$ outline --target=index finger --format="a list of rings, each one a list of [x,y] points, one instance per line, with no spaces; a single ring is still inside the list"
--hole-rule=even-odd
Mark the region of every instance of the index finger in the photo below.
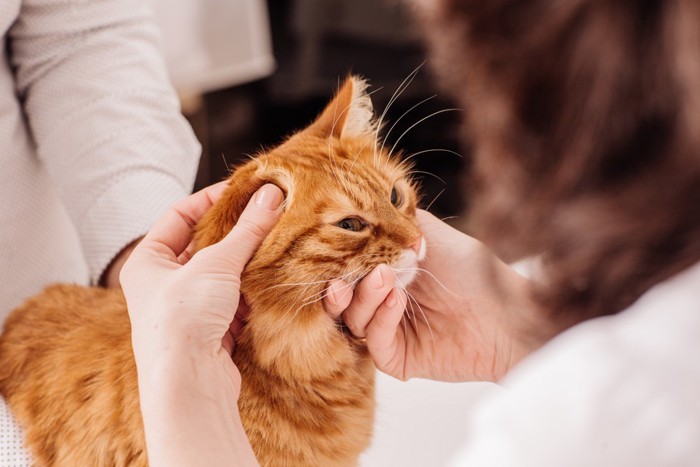
[[[186,249],[192,238],[194,227],[204,214],[222,195],[229,183],[224,181],[205,188],[174,204],[153,226],[141,242],[138,248],[154,248],[154,244],[166,247],[168,255],[176,258]]]

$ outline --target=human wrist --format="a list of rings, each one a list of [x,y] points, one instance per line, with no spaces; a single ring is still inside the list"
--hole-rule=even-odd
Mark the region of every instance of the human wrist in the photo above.
[[[99,285],[108,288],[119,288],[120,286],[119,278],[121,269],[133,250],[141,239],[140,237],[127,245],[112,259],[100,278]]]
[[[152,466],[167,465],[199,465],[224,466],[232,465],[232,459],[240,466],[258,465],[240,419],[237,403],[240,387],[240,376],[232,362],[227,366],[222,366],[222,356],[214,357],[193,352],[177,352],[170,350],[142,363],[137,360],[139,375],[139,390],[148,446],[166,446],[167,450],[149,450],[149,461]]]
[[[503,295],[506,299],[503,306],[505,311],[507,327],[505,332],[507,345],[501,346],[501,356],[499,357],[502,362],[494,373],[495,380],[499,380],[514,366],[522,360],[540,348],[566,327],[562,323],[555,320],[551,311],[536,299],[536,292],[537,283],[521,275],[514,270],[508,267],[511,278],[508,282],[507,290]]]

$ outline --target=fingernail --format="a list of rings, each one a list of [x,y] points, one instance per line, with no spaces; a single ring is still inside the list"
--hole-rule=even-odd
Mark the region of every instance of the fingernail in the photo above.
[[[254,198],[255,204],[261,207],[273,210],[277,209],[281,203],[284,197],[282,192],[279,188],[272,184],[266,184],[257,191]]]
[[[392,308],[397,305],[398,300],[396,296],[396,289],[392,289],[392,290],[387,297],[385,302],[388,307]]]
[[[384,285],[384,281],[379,268],[377,268],[370,274],[369,279],[369,284],[375,289],[379,289],[383,287]]]

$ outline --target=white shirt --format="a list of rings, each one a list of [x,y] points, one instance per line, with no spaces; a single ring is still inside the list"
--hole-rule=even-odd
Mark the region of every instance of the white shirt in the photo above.
[[[377,418],[372,446],[361,456],[362,467],[489,466],[537,467],[602,466],[628,467],[700,465],[700,278],[700,263],[652,288],[627,310],[616,315],[587,321],[563,333],[515,367],[499,386],[488,383],[442,383],[417,379],[403,383],[380,373],[377,382]]]
[[[127,244],[145,233],[157,217],[170,205],[191,191],[200,151],[190,127],[179,112],[179,102],[168,81],[165,66],[159,54],[157,29],[151,22],[146,0],[59,1],[51,0],[1,0],[0,5],[0,151],[0,321],[23,300],[52,282],[95,283],[114,256]]]
[[[191,191],[201,148],[179,110],[179,102],[169,83],[157,44],[158,36],[149,16],[148,2],[140,0],[64,1],[46,0],[0,0],[0,8],[0,158],[0,322],[22,301],[52,282],[95,283],[114,256],[131,241],[143,235],[165,209]],[[29,457],[22,446],[22,437],[4,402],[0,399],[0,466],[30,466]]]
[[[628,309],[616,315],[587,321],[563,333],[513,369],[502,383],[506,390],[483,402],[471,420],[470,438],[465,441],[462,451],[450,465],[457,466],[635,466],[688,466],[700,464],[700,263],[654,287]]]

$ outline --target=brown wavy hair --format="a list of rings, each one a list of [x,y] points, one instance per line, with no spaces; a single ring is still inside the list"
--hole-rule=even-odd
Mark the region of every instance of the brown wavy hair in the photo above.
[[[700,259],[700,1],[689,0],[641,1],[633,0],[572,0],[561,2],[546,0],[441,0],[423,12],[435,67],[446,85],[468,111],[464,135],[474,149],[473,175],[476,188],[473,214],[479,229],[496,249],[514,249],[520,254],[542,254],[546,282],[539,294],[551,310],[575,314],[579,319],[618,312],[632,303],[649,288]]]

